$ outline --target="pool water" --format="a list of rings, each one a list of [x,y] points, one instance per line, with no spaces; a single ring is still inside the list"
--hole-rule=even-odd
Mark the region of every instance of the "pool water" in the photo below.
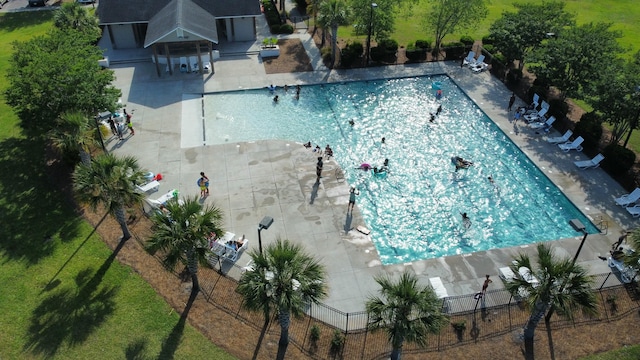
[[[575,217],[587,225],[587,232],[594,233],[598,230],[564,195],[447,76],[438,76],[303,86],[299,100],[295,100],[295,89],[277,90],[279,101],[274,104],[273,95],[266,89],[219,93],[205,96],[206,137],[209,144],[274,139],[290,140],[332,146],[336,160],[344,170],[348,183],[356,185],[360,192],[357,201],[383,264],[403,263],[417,260],[541,242],[576,236],[576,232],[568,223]],[[389,173],[382,176],[356,169],[362,162],[381,167],[385,158],[389,159]],[[452,159],[455,155],[474,162],[470,168],[456,171]],[[429,113],[435,113],[439,104],[443,110],[431,123]],[[434,88],[442,88],[443,97],[437,101]],[[467,225],[462,219],[461,213],[466,213],[471,221]]]

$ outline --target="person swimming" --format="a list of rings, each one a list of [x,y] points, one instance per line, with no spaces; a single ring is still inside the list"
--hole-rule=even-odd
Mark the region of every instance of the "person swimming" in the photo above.
[[[358,168],[355,169],[359,169],[362,170],[367,171],[372,169],[372,166],[370,164],[366,163],[362,163]]]
[[[308,142],[304,144],[303,144],[305,148],[309,149],[309,148],[313,147],[312,146],[310,141]]]
[[[462,213],[460,213],[462,218],[463,226],[466,228],[464,229],[468,229],[470,228],[472,224],[471,220],[468,216],[466,212]]]
[[[473,165],[473,162],[466,160],[458,156],[456,156],[452,159],[456,169],[456,173],[459,169],[466,169]]]

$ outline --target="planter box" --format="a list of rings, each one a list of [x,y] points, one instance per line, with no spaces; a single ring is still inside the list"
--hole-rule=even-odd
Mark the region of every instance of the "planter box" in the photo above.
[[[265,47],[261,47],[260,52],[260,57],[263,58],[274,57],[278,57],[280,53],[280,50],[278,45],[274,45],[276,46]]]

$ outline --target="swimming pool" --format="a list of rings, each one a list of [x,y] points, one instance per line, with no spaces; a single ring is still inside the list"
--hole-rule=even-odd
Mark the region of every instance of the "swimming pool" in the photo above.
[[[389,264],[574,237],[576,233],[567,222],[575,217],[587,225],[587,232],[594,233],[598,230],[564,195],[447,76],[436,76],[307,86],[303,86],[299,100],[295,100],[295,89],[278,90],[279,101],[274,104],[273,97],[266,89],[219,93],[205,96],[206,137],[209,144],[270,139],[280,139],[332,146],[335,158],[344,170],[348,182],[361,190],[357,203],[369,228],[382,262]],[[383,177],[354,168],[364,162],[380,166],[386,158],[390,159],[390,172]],[[456,171],[451,159],[460,156],[475,163],[469,169]],[[436,82],[443,92],[442,100],[436,100],[433,86]],[[443,111],[431,123],[429,113],[435,113],[439,104]],[[468,213],[472,226],[465,226],[460,213]]]

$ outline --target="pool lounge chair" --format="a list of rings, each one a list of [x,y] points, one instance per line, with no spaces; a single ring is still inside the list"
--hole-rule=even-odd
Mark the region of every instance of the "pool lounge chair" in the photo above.
[[[187,57],[180,57],[180,72],[183,73],[188,73],[189,71]]]
[[[481,56],[480,54],[476,60],[468,65],[471,69],[472,68],[477,65],[484,63],[485,55],[481,54]]]
[[[198,61],[198,57],[192,56],[194,57],[189,57],[190,62],[191,66],[191,71],[194,72],[198,72],[200,71]]]
[[[602,154],[597,154],[594,158],[590,160],[580,161],[575,161],[574,164],[579,168],[583,170],[586,169],[591,168],[595,168],[599,167],[600,162],[605,158]]]
[[[536,93],[534,93],[532,104],[534,109],[538,107],[539,106],[540,98],[538,94]]]
[[[582,151],[582,147],[581,145],[584,140],[581,136],[577,137],[573,142],[569,142],[563,143],[558,145],[561,150],[565,152],[568,152],[572,150]]]
[[[548,112],[548,108],[543,107],[540,111],[528,114],[525,114],[524,117],[525,121],[529,122],[530,123],[536,121],[544,120],[545,118],[546,113]]]
[[[475,63],[475,53],[472,51],[470,51],[467,56],[463,60],[463,66],[468,66],[474,63]]]
[[[515,274],[514,273],[510,267],[501,267],[503,268],[499,268],[499,276],[502,280],[506,281],[510,281],[514,279],[515,278]]]
[[[160,184],[157,180],[155,180],[143,185],[136,185],[136,189],[141,193],[146,193],[151,191],[153,192],[158,191]]]
[[[634,206],[630,206],[625,208],[629,214],[636,218],[640,217],[640,205],[636,205]]]
[[[555,116],[551,116],[547,121],[543,123],[541,122],[532,123],[531,122],[530,127],[535,130],[542,129],[546,132],[550,130],[552,125],[556,120]]]
[[[489,67],[489,65],[483,61],[479,62],[477,62],[474,64],[470,66],[471,70],[477,73],[481,72],[485,70]]]
[[[568,141],[569,139],[573,134],[572,130],[567,130],[563,136],[557,137],[547,138],[547,142],[554,144],[564,143]]]
[[[535,287],[539,284],[539,283],[538,279],[534,276],[529,268],[523,266],[518,269],[518,272],[522,279],[530,284]]]
[[[626,194],[620,197],[615,199],[616,204],[627,207],[634,204],[640,200],[640,188],[636,188],[632,193],[628,194]]]
[[[448,297],[448,293],[441,280],[439,277],[433,277],[435,278],[430,278],[429,281],[435,292],[437,297],[440,299],[446,298]]]

